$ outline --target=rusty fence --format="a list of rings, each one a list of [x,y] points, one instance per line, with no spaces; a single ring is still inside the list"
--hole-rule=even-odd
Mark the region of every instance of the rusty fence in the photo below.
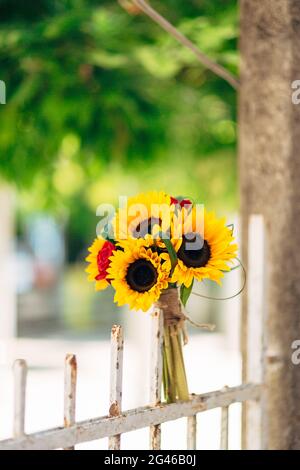
[[[121,434],[148,427],[150,436],[150,449],[159,450],[161,445],[161,424],[181,418],[187,418],[186,437],[186,447],[190,450],[196,449],[197,425],[197,414],[220,407],[220,448],[224,450],[228,449],[229,422],[230,404],[247,402],[246,413],[247,427],[246,448],[263,448],[264,435],[263,428],[263,384],[264,312],[264,230],[262,218],[258,216],[251,216],[249,234],[248,297],[247,374],[249,382],[236,387],[225,387],[220,390],[203,394],[192,394],[188,401],[169,404],[161,402],[163,322],[162,314],[158,309],[152,314],[151,349],[151,377],[150,402],[148,406],[122,411],[122,402],[123,348],[124,344],[122,327],[116,326],[112,327],[111,338],[110,404],[108,415],[78,422],[76,420],[76,398],[77,368],[76,355],[68,354],[65,359],[64,380],[64,426],[48,429],[40,432],[29,434],[25,433],[25,416],[27,365],[24,360],[16,360],[13,368],[14,378],[14,421],[12,438],[0,441],[0,450],[43,450],[60,449],[73,450],[77,444],[104,438],[108,438],[108,449],[117,450],[121,448]]]

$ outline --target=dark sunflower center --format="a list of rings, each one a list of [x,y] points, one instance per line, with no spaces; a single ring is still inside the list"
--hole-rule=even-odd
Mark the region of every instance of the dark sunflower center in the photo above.
[[[152,229],[155,224],[161,225],[162,222],[161,219],[155,217],[151,217],[151,218],[146,219],[139,223],[136,228],[133,232],[133,236],[136,238],[144,238],[147,234],[151,234]]]
[[[198,268],[205,266],[208,262],[211,255],[211,251],[207,241],[202,238],[200,234],[188,234],[187,236],[183,236],[183,241],[181,246],[177,254],[178,258],[183,261],[183,262],[187,267],[191,267]]]
[[[155,284],[157,280],[157,272],[155,268],[151,262],[143,259],[139,259],[130,265],[127,271],[126,278],[128,285],[134,290],[140,292],[145,292],[151,289]]]

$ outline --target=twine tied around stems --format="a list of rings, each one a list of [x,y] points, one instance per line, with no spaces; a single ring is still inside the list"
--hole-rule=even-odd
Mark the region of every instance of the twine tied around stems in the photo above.
[[[181,303],[178,296],[178,292],[177,288],[169,288],[162,292],[160,297],[158,301],[156,302],[156,306],[162,310],[164,315],[164,326],[173,326],[182,327],[185,317],[182,310]]]
[[[164,326],[172,326],[174,331],[181,328],[183,332],[184,342],[185,345],[188,341],[188,338],[184,322],[187,321],[194,326],[201,329],[205,329],[211,331],[215,330],[215,325],[207,323],[198,323],[193,320],[188,316],[183,304],[180,299],[177,288],[170,288],[162,292],[160,299],[156,303],[157,307],[163,310],[164,316]]]

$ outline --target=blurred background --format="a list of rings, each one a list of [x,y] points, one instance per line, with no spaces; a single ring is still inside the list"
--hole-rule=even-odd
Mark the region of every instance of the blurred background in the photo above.
[[[81,419],[107,413],[109,365],[109,337],[112,323],[124,324],[127,343],[124,402],[124,408],[147,403],[148,377],[145,365],[149,347],[150,316],[116,308],[111,290],[96,294],[84,271],[87,248],[95,236],[97,223],[96,208],[101,203],[118,203],[118,197],[148,190],[164,190],[174,195],[187,196],[226,216],[238,235],[236,137],[236,92],[224,81],[202,67],[190,51],[182,47],[128,1],[64,0],[39,0],[29,3],[24,0],[0,0],[0,79],[6,83],[6,105],[0,105],[0,339],[0,366],[6,385],[0,389],[0,411],[7,426],[0,430],[0,437],[10,436],[11,396],[11,362],[18,356],[24,357],[32,368],[29,382],[27,431],[60,424],[62,413],[62,369],[64,354],[70,352],[78,353],[82,374],[79,384],[78,414]],[[208,301],[192,296],[188,306],[189,313],[196,320],[217,323],[216,333],[203,333],[190,328],[190,344],[186,347],[187,363],[192,391],[199,392],[240,383],[239,331],[239,298],[226,302]],[[152,1],[153,5],[208,55],[236,74],[238,66],[237,41],[237,5],[235,0]],[[238,291],[240,282],[239,273],[235,270],[220,289],[209,284],[196,286],[198,292],[221,297]],[[200,437],[199,448],[218,447],[218,417],[208,419],[212,432]],[[234,420],[231,448],[239,448],[238,406]],[[142,430],[138,440],[132,432],[126,447],[143,447]],[[176,434],[168,433],[172,443]],[[60,397],[53,401],[53,393]]]

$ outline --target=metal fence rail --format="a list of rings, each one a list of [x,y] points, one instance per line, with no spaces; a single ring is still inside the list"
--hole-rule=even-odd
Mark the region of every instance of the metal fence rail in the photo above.
[[[228,408],[232,403],[243,402],[249,400],[257,400],[260,396],[260,386],[253,384],[248,384],[199,395],[192,395],[190,401],[170,404],[161,404],[154,406],[141,407],[124,412],[120,415],[115,417],[107,416],[82,421],[66,427],[59,427],[6,440],[0,442],[0,450],[48,450],[60,448],[70,448],[80,443],[118,435],[142,428],[154,426],[170,421],[185,417],[193,417],[198,413],[217,408]],[[191,438],[188,432],[188,440]]]
[[[246,384],[231,388],[225,387],[221,390],[198,395],[192,394],[189,401],[168,404],[160,402],[161,378],[161,357],[162,333],[161,322],[162,316],[158,310],[153,316],[152,357],[152,383],[150,395],[151,405],[121,412],[123,360],[123,334],[121,326],[113,326],[111,334],[111,367],[110,406],[108,415],[79,422],[75,421],[76,403],[77,362],[75,355],[67,354],[65,359],[64,380],[64,426],[50,429],[31,434],[25,434],[25,415],[27,364],[24,360],[17,360],[14,365],[14,427],[13,438],[0,441],[0,450],[48,450],[62,448],[66,450],[73,450],[77,444],[107,437],[109,449],[121,449],[121,434],[146,427],[150,427],[150,449],[160,449],[161,441],[161,424],[181,418],[187,417],[187,449],[196,449],[197,414],[209,410],[217,408],[221,408],[221,449],[228,449],[228,426],[229,408],[232,403],[260,400],[261,386],[257,384]]]

